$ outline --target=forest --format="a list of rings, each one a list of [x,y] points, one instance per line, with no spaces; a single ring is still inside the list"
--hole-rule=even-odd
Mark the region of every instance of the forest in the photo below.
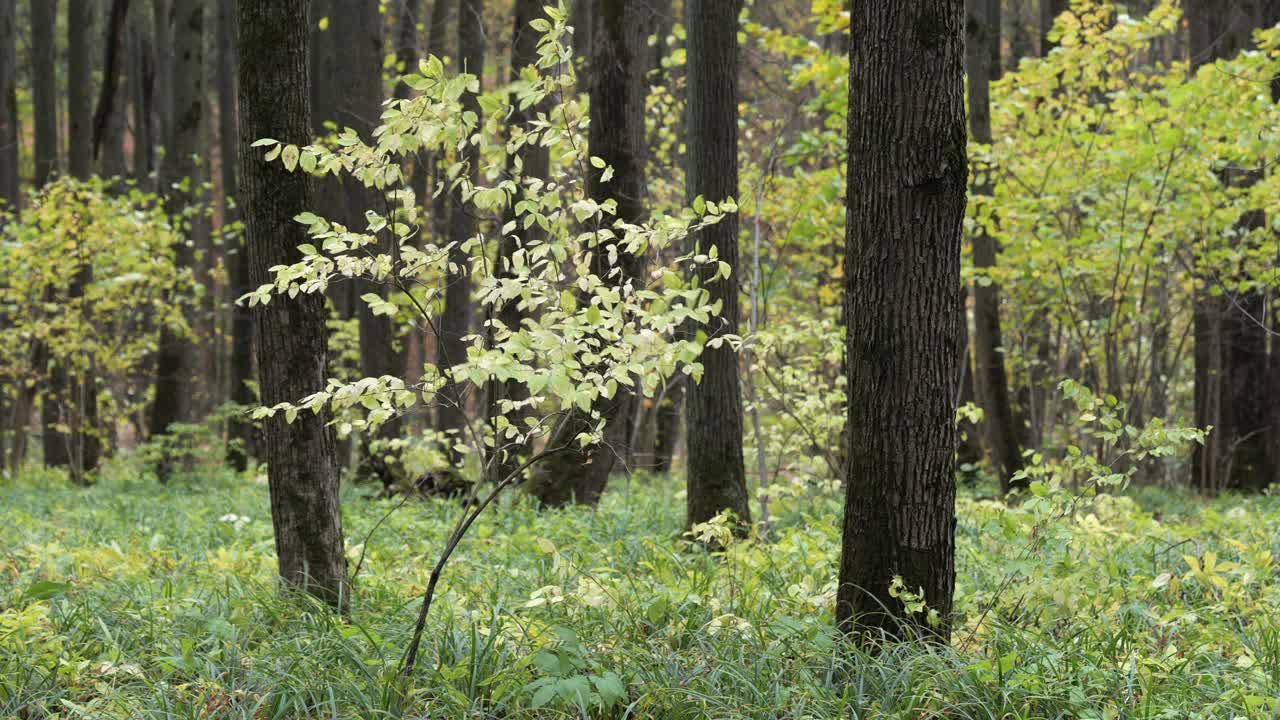
[[[1280,282],[1280,0],[0,0],[0,719],[179,718],[1078,720],[1280,718]]]

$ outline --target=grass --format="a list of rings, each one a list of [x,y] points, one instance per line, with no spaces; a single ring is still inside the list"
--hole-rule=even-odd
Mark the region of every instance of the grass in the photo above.
[[[428,629],[423,661],[404,700],[390,689],[428,573],[456,507],[446,501],[411,503],[388,519],[364,548],[360,543],[392,504],[347,487],[344,508],[351,566],[366,552],[349,620],[340,620],[299,598],[282,597],[273,586],[273,548],[265,485],[213,468],[162,488],[127,461],[113,466],[97,487],[78,491],[56,477],[34,471],[0,490],[0,717],[35,718],[1010,718],[1267,718],[1280,714],[1280,585],[1274,556],[1280,543],[1280,501],[1272,497],[1205,500],[1154,491],[1098,498],[1065,519],[1048,522],[1034,510],[963,497],[959,508],[956,642],[948,649],[896,646],[868,655],[838,643],[830,627],[838,537],[839,500],[832,491],[805,490],[779,501],[772,542],[734,544],[722,555],[709,555],[682,542],[680,487],[669,479],[617,482],[599,511],[538,512],[514,496],[477,524],[449,567]]]

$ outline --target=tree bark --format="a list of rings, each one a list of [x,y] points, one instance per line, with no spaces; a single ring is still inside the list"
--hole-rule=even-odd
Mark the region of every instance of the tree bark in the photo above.
[[[850,61],[845,292],[849,375],[847,487],[836,617],[838,626],[870,644],[886,635],[905,639],[908,629],[944,642],[949,638],[954,580],[955,478],[955,381],[961,356],[959,292],[962,225],[966,207],[967,164],[963,77],[963,0],[870,0],[853,5]],[[901,600],[889,595],[893,578],[900,576],[907,591],[920,594],[939,618],[936,626],[904,611]]]
[[[440,393],[440,402],[437,408],[436,431],[449,434],[448,444],[471,442],[467,432],[467,396],[465,384],[454,380],[447,370],[465,360],[467,344],[462,339],[472,331],[472,285],[470,275],[470,253],[462,249],[461,245],[476,234],[478,225],[473,211],[464,206],[460,187],[452,193],[448,227],[448,239],[453,245],[448,254],[451,270],[447,273],[443,309],[439,322],[439,329],[437,366],[446,372],[446,383]],[[457,22],[457,42],[460,71],[482,78],[485,49],[482,0],[460,0]],[[479,148],[468,142],[460,153],[459,160],[465,163],[470,181],[474,184],[479,180]],[[483,122],[478,94],[466,93],[463,98],[463,111],[472,112]]]
[[[305,230],[291,218],[313,206],[308,175],[288,172],[278,163],[265,164],[250,144],[257,138],[270,137],[301,145],[310,141],[311,127],[307,58],[309,17],[306,0],[238,0],[238,14],[240,162],[252,286],[270,282],[269,267],[297,260],[297,246],[307,241]],[[265,422],[264,442],[279,574],[287,584],[307,591],[338,609],[345,609],[350,598],[344,549],[335,438],[325,416],[303,411],[292,425],[279,414]],[[294,401],[323,388],[326,380],[327,336],[324,297],[305,293],[294,299],[280,298],[255,310],[263,403]]]
[[[184,213],[197,203],[199,185],[202,180],[198,158],[201,154],[201,128],[205,111],[204,36],[204,0],[173,0],[173,46],[175,54],[170,93],[172,106],[168,113],[170,131],[165,142],[166,152],[161,173],[166,211],[174,223],[180,223],[185,241],[180,241],[175,250],[175,265],[181,269],[197,270],[193,236],[200,218],[184,218]],[[150,433],[153,438],[168,434],[173,424],[190,421],[192,417],[194,382],[195,342],[189,335],[183,336],[167,326],[162,328],[157,356],[157,375],[150,421]],[[166,481],[167,469],[162,463],[159,472],[162,481]],[[194,318],[189,318],[190,328],[199,327]]]
[[[602,0],[593,10],[591,51],[589,148],[591,155],[599,157],[615,171],[612,180],[604,183],[601,169],[591,168],[586,192],[599,203],[611,198],[617,202],[616,219],[636,225],[644,220],[645,175],[644,112],[645,88],[641,31],[645,9],[639,3],[620,0]],[[561,452],[535,467],[529,490],[545,506],[555,507],[573,503],[597,505],[619,452],[626,444],[626,426],[633,396],[620,388],[613,398],[599,401],[594,409],[606,420],[606,442],[584,449]],[[565,446],[591,424],[585,414],[574,410],[551,437],[548,447]],[[638,260],[620,255],[618,285],[640,278],[641,271]],[[593,272],[602,278],[608,277],[607,252],[595,252]]]
[[[58,124],[55,37],[57,0],[30,0],[30,15],[32,30],[30,52],[34,132],[35,174],[35,185],[39,187],[47,183],[57,171],[58,161]]]
[[[237,33],[235,0],[218,0],[217,53],[217,93],[219,109],[219,140],[221,155],[224,198],[224,223],[234,222],[238,216],[239,185],[238,158],[240,139],[237,105],[237,85],[238,59],[235,46]],[[231,402],[247,410],[256,400],[249,382],[253,381],[253,317],[247,305],[236,304],[236,300],[251,290],[249,258],[243,234],[228,237],[224,254],[229,259],[230,279],[228,298],[231,314],[231,348],[229,389]],[[231,421],[230,430],[231,444],[228,451],[228,460],[237,471],[245,471],[250,457],[256,457],[258,445],[254,424],[243,416]]]
[[[19,167],[20,158],[19,121],[16,90],[17,55],[16,50],[16,0],[0,0],[0,203],[12,210],[21,206]]]
[[[691,205],[697,196],[716,203],[738,195],[738,18],[742,3],[738,0],[685,0],[685,23],[687,35],[686,199]],[[689,382],[686,399],[687,469],[686,527],[705,522],[722,512],[731,511],[741,529],[749,528],[751,520],[742,449],[743,435],[742,400],[737,353],[727,343],[704,349],[700,358],[704,371],[700,382]],[[704,324],[690,323],[689,332],[711,338],[739,334],[738,245],[739,217],[735,211],[691,238],[698,252],[713,252],[732,269],[728,278],[712,282],[718,268],[701,268],[697,280],[712,302],[721,304],[720,314]]]
[[[1058,17],[1068,10],[1070,5],[1070,0],[1040,0],[1040,57],[1047,56],[1052,49],[1057,46],[1056,42],[1050,39],[1050,33]]]
[[[974,300],[975,331],[974,336],[976,390],[984,411],[984,430],[993,466],[1000,479],[1002,492],[1007,492],[1014,486],[1013,475],[1023,467],[1018,424],[1013,412],[1005,364],[1000,315],[1000,292],[998,284],[989,281],[975,283]],[[993,53],[1000,40],[1000,0],[967,0],[967,36],[966,55],[969,107],[969,128],[975,142],[990,145],[992,140],[989,82],[998,75],[998,56]],[[984,275],[996,266],[998,243],[984,227],[978,227],[972,238],[974,267]],[[975,185],[974,194],[990,198],[992,190],[989,180]]]
[[[89,37],[94,18],[93,3],[89,0],[67,0],[67,104],[69,135],[69,172],[74,177],[83,179],[90,175],[92,163],[92,116],[90,86],[91,79]]]

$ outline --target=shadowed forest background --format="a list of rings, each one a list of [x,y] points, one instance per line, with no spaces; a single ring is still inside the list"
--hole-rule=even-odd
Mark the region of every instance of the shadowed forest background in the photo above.
[[[1269,718],[1280,714],[1280,347],[1275,303],[1280,242],[1280,0],[105,0],[0,0],[0,718]]]

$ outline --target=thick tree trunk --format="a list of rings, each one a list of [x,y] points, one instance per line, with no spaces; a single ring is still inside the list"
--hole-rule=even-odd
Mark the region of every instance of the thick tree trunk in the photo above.
[[[613,198],[617,202],[616,219],[637,225],[645,216],[644,74],[641,31],[645,9],[639,3],[616,0],[602,0],[594,10],[590,88],[589,150],[614,170],[614,178],[604,183],[601,170],[593,167],[588,178],[588,194],[598,202]],[[586,449],[562,452],[537,466],[529,490],[546,506],[560,506],[573,502],[589,505],[597,505],[619,452],[625,450],[627,421],[634,396],[620,389],[613,398],[600,401],[594,409],[606,420],[606,442]],[[571,410],[571,417],[559,426],[549,441],[549,447],[565,446],[591,422],[582,414]],[[618,285],[640,277],[639,261],[622,255]],[[593,272],[604,279],[608,274],[604,252],[595,253]]]
[[[132,157],[134,178],[141,183],[155,169],[156,117],[154,106],[155,74],[149,30],[138,8],[130,14],[128,35],[130,64],[129,77],[133,123],[132,137],[133,147]]]
[[[173,103],[168,115],[170,132],[165,142],[166,153],[161,174],[166,210],[173,222],[181,224],[186,241],[179,242],[175,250],[175,262],[178,268],[197,270],[193,237],[199,218],[183,218],[184,213],[196,203],[201,175],[198,158],[201,154],[201,128],[205,111],[204,39],[203,35],[205,3],[201,0],[173,0],[173,45],[175,53],[170,94]],[[157,357],[157,377],[150,421],[150,433],[153,438],[167,434],[174,423],[186,422],[192,419],[195,359],[195,345],[193,337],[180,335],[167,326],[162,328]],[[166,480],[167,469],[163,466],[159,470],[162,481]],[[199,324],[189,317],[189,325],[195,329]]]
[[[976,391],[984,411],[984,429],[994,468],[1000,479],[1002,491],[1007,492],[1012,488],[1012,477],[1023,466],[1017,421],[1013,413],[1005,364],[1001,327],[999,285],[988,281],[975,283],[974,299],[975,334],[974,338]],[[975,142],[990,144],[992,140],[989,83],[998,73],[998,57],[993,50],[1000,42],[1000,0],[967,0],[967,38],[966,55],[969,107],[969,127]],[[980,272],[988,272],[996,266],[997,242],[984,228],[978,227],[972,239],[974,267]],[[982,182],[973,189],[978,196],[991,197],[990,182]]]
[[[92,0],[67,0],[67,104],[69,135],[69,173],[76,178],[86,178],[90,175],[92,163],[92,129],[90,50],[88,39],[93,24],[94,10]]]
[[[460,189],[452,193],[448,227],[448,240],[453,244],[449,259],[452,270],[447,274],[443,309],[439,322],[439,329],[437,366],[446,372],[446,383],[440,394],[436,422],[437,432],[449,434],[451,443],[472,443],[467,428],[467,396],[465,383],[454,380],[446,371],[466,359],[466,344],[462,339],[472,331],[472,285],[470,275],[470,253],[460,247],[477,233],[477,221],[472,211],[464,206]],[[459,70],[482,78],[485,49],[482,0],[460,0],[457,26],[458,64]],[[468,142],[460,154],[460,161],[465,162],[471,183],[478,183],[480,158],[478,148]],[[468,93],[463,98],[464,110],[481,116],[478,94]]]
[[[529,25],[533,20],[545,17],[543,0],[515,0],[513,16],[513,36],[510,77],[512,81],[518,80],[525,68],[533,67],[538,59],[537,48],[541,34]],[[508,158],[507,173],[519,182],[529,179],[547,180],[550,172],[549,150],[538,143],[522,146],[519,151]],[[516,250],[541,237],[543,233],[536,225],[527,229],[520,229],[513,209],[509,207],[502,222],[516,224],[517,230],[500,238],[496,274],[500,278],[514,277],[510,264]],[[496,482],[516,471],[528,453],[529,447],[495,435],[495,457],[489,461],[489,478]],[[486,405],[491,429],[497,429],[493,419],[501,413],[501,401],[520,401],[529,397],[525,384],[513,380],[503,381],[491,380],[487,391]],[[514,108],[509,123],[510,128],[524,128],[540,114],[550,112],[548,101],[522,110],[514,94],[510,101]],[[525,316],[517,301],[509,301],[496,310],[496,318],[505,328],[519,328]],[[524,412],[507,413],[514,426],[523,427]]]
[[[963,0],[869,0],[853,5],[848,126],[848,170],[845,286],[849,383],[847,487],[836,617],[839,626],[872,643],[882,636],[907,637],[906,627],[944,641],[949,639],[954,582],[955,476],[955,384],[960,356],[959,260],[966,201],[967,167],[963,75]],[[938,616],[937,626],[903,610],[902,601],[889,594],[892,580],[900,576],[907,590],[920,593]]]
[[[686,196],[689,203],[699,196],[716,203],[738,195],[738,18],[741,0],[685,0],[685,26],[688,34],[686,147]],[[742,448],[743,427],[740,376],[736,351],[726,343],[704,349],[700,359],[704,371],[700,382],[691,382],[687,388],[687,526],[705,522],[725,511],[731,511],[742,529],[750,526],[750,510]],[[732,268],[729,277],[712,283],[716,270],[702,269],[698,280],[713,302],[722,304],[720,314],[705,324],[692,323],[689,332],[705,334],[708,339],[739,333],[738,248],[738,213],[731,213],[691,238],[699,252],[713,252]]]
[[[236,79],[238,64],[235,43],[237,34],[235,0],[218,0],[217,35],[217,93],[219,109],[219,142],[221,153],[223,190],[226,201],[223,210],[225,223],[233,222],[238,216],[239,187],[238,156],[240,137],[238,120]],[[247,305],[236,304],[236,300],[251,290],[248,252],[241,234],[228,239],[224,252],[230,269],[228,300],[231,314],[231,347],[229,389],[230,401],[246,409],[254,403],[255,398],[249,383],[253,380],[253,317]],[[258,445],[254,424],[242,416],[231,422],[228,460],[236,470],[242,471],[247,468],[249,458],[256,456]]]
[[[11,209],[20,206],[20,189],[19,166],[20,157],[18,115],[16,88],[17,55],[16,50],[16,0],[0,0],[0,203]]]
[[[266,164],[250,145],[255,138],[270,137],[301,145],[310,141],[311,123],[307,73],[308,19],[307,0],[239,0],[237,17],[239,54],[240,166],[252,286],[270,282],[269,267],[297,260],[297,246],[307,241],[305,230],[291,218],[313,207],[308,175],[288,172],[278,163]],[[344,609],[350,599],[344,550],[335,439],[325,416],[304,412],[290,425],[280,413],[266,422],[264,436],[279,573],[286,583],[315,595],[336,608]],[[327,336],[324,297],[306,293],[294,299],[281,298],[254,311],[259,341],[257,350],[264,404],[294,401],[323,388],[326,380]]]

